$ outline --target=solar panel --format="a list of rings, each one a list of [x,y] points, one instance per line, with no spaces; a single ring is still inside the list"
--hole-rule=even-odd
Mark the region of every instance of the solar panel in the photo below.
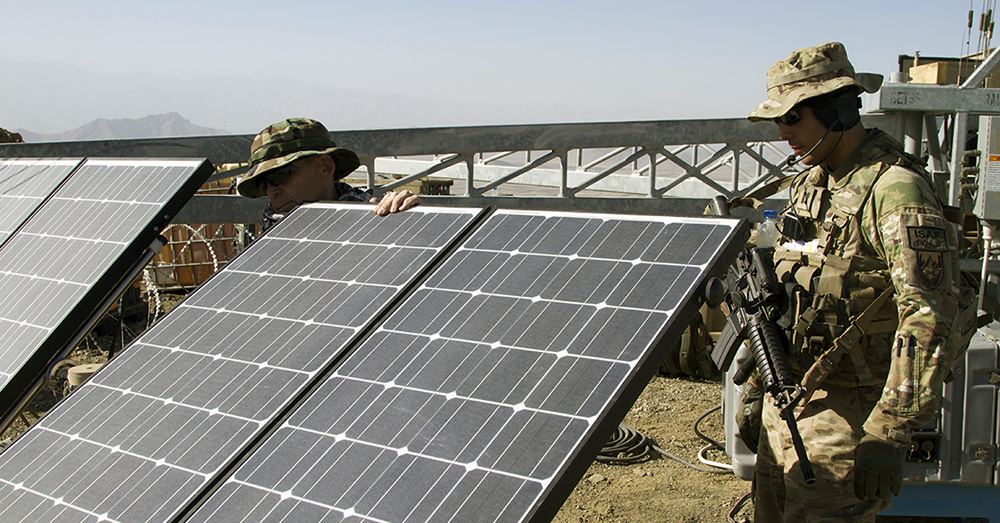
[[[190,521],[237,522],[264,521],[326,522],[330,521],[447,522],[547,520],[554,514],[663,359],[666,348],[688,325],[708,276],[724,272],[743,240],[742,222],[722,219],[630,217],[498,211],[357,349],[194,514]]]
[[[112,296],[140,268],[139,261],[148,258],[150,245],[211,171],[212,165],[203,160],[106,160],[88,159],[81,164],[7,240],[0,251],[0,413],[6,421],[16,413],[45,373],[50,362],[69,350],[89,323],[93,322]],[[25,195],[40,199],[56,183],[61,173],[72,167],[73,162],[41,162],[20,172]]]
[[[4,210],[0,218],[0,247],[8,239],[69,175],[80,163],[80,159],[2,159],[0,163],[0,209]]]
[[[218,476],[238,460],[326,372],[348,346],[364,336],[411,285],[474,221],[482,210],[419,208],[378,219],[367,205],[313,204],[299,208],[202,286],[0,456],[0,520],[23,518],[33,521],[166,521],[175,517]]]

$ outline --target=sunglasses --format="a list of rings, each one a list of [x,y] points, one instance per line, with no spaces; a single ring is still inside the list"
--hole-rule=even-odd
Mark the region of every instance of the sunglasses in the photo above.
[[[802,118],[801,114],[798,109],[792,108],[783,115],[773,119],[775,122],[780,123],[784,125],[793,125],[799,122]]]
[[[275,186],[276,187],[285,182],[285,181],[299,170],[297,166],[293,164],[289,164],[280,168],[272,170],[260,176],[256,179],[258,189],[262,192],[266,192],[267,185]]]

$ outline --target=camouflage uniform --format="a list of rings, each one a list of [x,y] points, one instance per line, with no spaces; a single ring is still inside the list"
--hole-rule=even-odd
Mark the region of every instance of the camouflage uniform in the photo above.
[[[755,479],[755,521],[846,521],[873,522],[877,513],[891,506],[891,501],[876,498],[860,502],[854,491],[855,448],[865,434],[902,446],[908,446],[911,430],[931,420],[939,403],[943,378],[953,362],[945,344],[957,309],[958,281],[957,228],[944,218],[941,203],[921,166],[892,138],[875,128],[833,174],[820,164],[793,180],[790,210],[802,220],[804,236],[798,243],[785,240],[775,251],[776,272],[782,281],[799,283],[804,290],[793,300],[784,325],[791,345],[790,365],[798,381],[817,368],[829,369],[823,380],[812,383],[807,401],[796,409],[798,426],[818,482],[806,486],[785,424],[772,404],[765,400]],[[820,70],[820,82],[843,84],[843,79],[856,77],[839,43],[799,51],[771,68],[780,76],[796,68]],[[751,120],[776,118],[810,95],[836,90],[818,82],[791,102],[769,89],[769,99],[750,115]],[[861,335],[849,327],[863,315],[870,324]],[[824,71],[815,65],[824,62],[838,64]]]
[[[818,495],[839,510],[850,512],[858,508],[851,480],[854,447],[865,432],[904,446],[908,444],[911,430],[929,421],[937,409],[944,374],[953,362],[944,347],[957,303],[958,266],[956,229],[943,217],[939,201],[926,177],[900,164],[909,162],[897,141],[875,128],[854,154],[854,162],[840,166],[845,175],[836,182],[821,165],[808,170],[794,186],[792,207],[804,224],[806,246],[787,241],[776,249],[775,258],[779,279],[798,282],[810,291],[810,298],[795,304],[796,323],[791,326],[792,353],[789,364],[800,380],[838,335],[887,288],[893,288],[893,297],[875,312],[866,335],[857,340],[836,368],[825,378],[797,419],[819,482],[811,488],[799,487],[802,505],[819,506]],[[800,476],[785,424],[771,404],[765,406],[758,464],[764,474],[774,475],[773,467],[784,468],[786,481]],[[862,503],[872,516],[883,508],[878,502]],[[758,493],[767,492],[765,482],[758,480]],[[841,522],[846,513],[835,515]]]

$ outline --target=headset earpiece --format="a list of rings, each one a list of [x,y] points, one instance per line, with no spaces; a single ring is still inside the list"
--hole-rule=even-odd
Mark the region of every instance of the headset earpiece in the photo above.
[[[825,127],[834,131],[842,131],[852,128],[860,122],[860,115],[861,99],[851,91],[847,91],[839,94],[828,95],[810,105],[814,115]]]
[[[861,102],[860,97],[850,92],[845,92],[832,99],[832,105],[837,113],[837,120],[841,125],[840,130],[847,130],[853,127],[860,122],[860,112]]]

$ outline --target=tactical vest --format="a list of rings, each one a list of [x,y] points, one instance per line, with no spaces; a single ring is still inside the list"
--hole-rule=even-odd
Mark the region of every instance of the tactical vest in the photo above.
[[[826,187],[826,176],[818,170],[808,171],[793,181],[795,185],[789,210],[799,217],[806,240],[810,240],[805,247],[784,241],[776,250],[774,257],[777,275],[789,291],[789,306],[778,325],[784,328],[790,343],[790,364],[794,373],[806,377],[803,382],[809,389],[821,382],[841,386],[874,385],[881,383],[891,362],[890,346],[899,321],[893,285],[886,263],[876,256],[864,238],[862,215],[878,179],[891,168],[897,165],[919,174],[933,187],[931,177],[922,167],[922,162],[901,150],[897,142],[881,131],[872,130],[867,141],[883,153],[879,161],[854,172],[850,181],[853,192],[840,190],[835,194]],[[947,347],[957,355],[963,351],[974,329],[965,329],[954,329]],[[955,321],[968,323],[969,315],[975,316],[974,291],[964,287],[960,305],[963,314]],[[772,187],[769,194],[762,188],[743,200],[758,201],[781,189],[781,184]]]
[[[801,286],[791,292],[788,311],[781,326],[785,328],[792,352],[791,365],[798,375],[804,374],[833,344],[892,284],[887,265],[870,251],[863,240],[861,213],[870,197],[875,181],[893,164],[885,164],[876,169],[867,169],[856,174],[867,179],[856,180],[858,184],[868,188],[863,197],[851,199],[837,198],[828,188],[807,182],[795,192],[789,209],[799,217],[806,238],[814,239],[806,244],[811,252],[803,252],[795,243],[784,242],[775,251],[774,260],[779,281]],[[890,343],[886,335],[895,331],[898,325],[897,309],[894,300],[883,298],[881,305],[867,313],[871,322],[864,330],[864,335],[853,341],[848,351],[849,357],[841,365],[841,371],[828,377],[829,383],[847,386],[866,383],[873,378],[871,365],[888,368]]]

